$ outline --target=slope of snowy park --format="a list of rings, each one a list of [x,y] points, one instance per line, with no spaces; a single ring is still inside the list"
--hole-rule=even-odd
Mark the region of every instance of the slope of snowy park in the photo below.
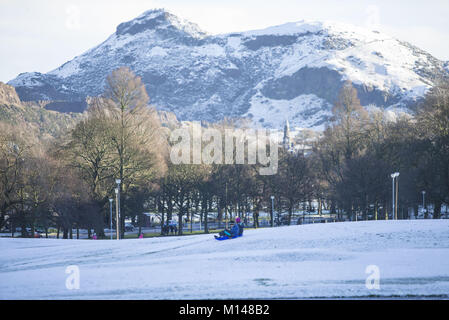
[[[405,220],[328,223],[280,227],[245,231],[243,237],[225,241],[216,241],[212,234],[191,236],[123,240],[119,241],[35,239],[0,238],[0,299],[261,299],[344,298],[419,298],[449,299],[449,220]],[[79,271],[79,289],[73,288],[73,273],[66,273],[68,266],[76,266]],[[379,286],[373,286],[373,276],[379,275]]]

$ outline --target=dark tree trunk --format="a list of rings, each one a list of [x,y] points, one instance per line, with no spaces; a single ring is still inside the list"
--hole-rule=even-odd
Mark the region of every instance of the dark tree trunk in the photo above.
[[[294,200],[290,199],[288,211],[288,225],[291,225],[291,222],[293,210],[293,201]]]
[[[257,199],[256,198],[254,202],[253,217],[253,224],[254,228],[259,228],[259,219],[260,201]]]
[[[28,236],[26,228],[26,226],[27,225],[23,224],[21,226],[21,236],[24,238]]]
[[[120,231],[121,235],[120,238],[123,239],[124,239],[125,233],[125,215],[122,208],[120,210]]]
[[[218,199],[217,202],[217,214],[218,224],[218,228],[221,228],[222,224],[223,217],[223,213],[221,203],[221,199]]]
[[[173,203],[170,197],[169,199],[168,197],[167,202],[167,221],[172,220],[173,210]]]
[[[194,232],[193,231],[193,211],[191,207],[190,209],[190,197],[187,201],[187,217],[189,217],[190,221],[189,220],[190,224],[190,233]]]
[[[165,222],[165,206],[164,199],[158,201],[158,207],[159,211],[161,214],[161,235],[165,234],[164,233],[163,230]]]
[[[183,209],[181,208],[179,209],[178,218],[178,235],[182,235],[183,233],[183,220],[182,222],[183,216]]]
[[[336,214],[336,209],[335,202],[332,200],[331,199],[330,212],[332,214]]]
[[[204,224],[204,233],[209,233],[208,226],[208,219],[209,205],[211,205],[206,197],[204,197],[203,200],[202,206],[202,210],[203,212],[202,217]]]
[[[143,215],[142,213],[139,213],[138,216],[138,227],[139,225],[138,232],[138,236],[140,236],[142,232]]]
[[[207,233],[205,234],[209,233],[208,224],[208,212],[207,207],[204,213],[204,233]]]
[[[259,212],[257,211],[255,212],[254,213],[253,217],[254,223],[253,222],[254,228],[259,228]]]
[[[374,209],[374,220],[378,220],[378,205],[376,201]]]
[[[441,215],[441,211],[442,203],[441,201],[435,201],[434,207],[434,211],[433,218],[436,219],[440,219]]]

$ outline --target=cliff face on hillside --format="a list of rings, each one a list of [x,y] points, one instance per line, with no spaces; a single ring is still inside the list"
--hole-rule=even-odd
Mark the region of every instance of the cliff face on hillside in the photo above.
[[[57,137],[66,132],[71,128],[76,125],[77,122],[83,118],[83,114],[79,113],[65,113],[49,110],[49,106],[59,105],[65,109],[69,109],[71,104],[64,102],[41,101],[33,102],[25,102],[21,101],[14,87],[0,82],[0,122],[3,122],[18,126],[22,129],[34,131],[37,136],[45,137]],[[161,122],[162,126],[169,128],[177,127],[180,124],[173,113],[164,111],[158,111],[158,115]]]
[[[81,114],[71,113],[63,113],[47,110],[43,107],[46,105],[32,102],[22,102],[17,94],[15,89],[11,86],[0,82],[0,121],[14,126],[21,130],[32,133],[41,138],[46,138],[57,137],[66,132],[69,128],[73,127],[82,116]]]
[[[11,104],[20,105],[21,103],[20,99],[14,87],[6,84],[2,82],[0,82],[0,104],[10,105]]]

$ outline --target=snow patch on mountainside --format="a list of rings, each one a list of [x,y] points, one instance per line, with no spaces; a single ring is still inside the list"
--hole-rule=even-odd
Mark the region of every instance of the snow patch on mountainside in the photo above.
[[[21,86],[25,87],[38,86],[38,87],[43,85],[41,81],[40,80],[40,76],[41,78],[42,74],[38,72],[31,72],[27,73],[22,73],[18,75],[18,77],[13,80],[9,81],[8,84],[14,86],[14,87]]]
[[[196,49],[192,54],[196,55],[196,56],[217,57],[224,57],[226,56],[225,49],[217,44],[208,44],[196,48]]]
[[[317,36],[308,38],[304,41],[293,44],[292,52],[283,59],[275,74],[278,78],[291,75],[304,67],[315,68],[324,67],[341,72],[344,80],[348,79],[355,83],[374,87],[392,94],[407,94],[408,98],[415,99],[423,95],[432,84],[425,82],[414,70],[415,64],[428,64],[427,55],[417,55],[403,45],[397,40],[388,36],[375,31],[371,31],[341,23],[322,23],[316,22],[303,25],[299,23],[282,25],[273,29],[277,32],[283,32],[287,34],[292,34],[308,32],[316,33]],[[345,44],[346,47],[339,50],[316,50],[324,41],[323,37],[333,36],[337,38],[351,40]],[[274,28],[259,31],[255,34],[267,34]]]
[[[314,21],[301,20],[297,22],[291,22],[276,26],[269,27],[264,29],[247,31],[242,34],[247,36],[270,35],[291,35],[311,33],[317,33],[323,29],[323,23]]]
[[[287,120],[291,123],[296,124],[300,123],[306,128],[324,129],[325,122],[331,115],[331,105],[324,100],[312,94],[302,95],[290,100],[276,100],[267,98],[259,93],[252,97],[251,102],[251,107],[244,116],[251,118],[254,125],[269,128],[282,128]]]
[[[66,63],[60,67],[54,70],[49,73],[57,76],[61,78],[66,78],[77,73],[81,71],[79,67],[79,63],[77,59],[75,59],[71,61]]]
[[[164,57],[168,55],[167,50],[158,46],[155,46],[149,51],[148,56],[150,57],[159,56]]]

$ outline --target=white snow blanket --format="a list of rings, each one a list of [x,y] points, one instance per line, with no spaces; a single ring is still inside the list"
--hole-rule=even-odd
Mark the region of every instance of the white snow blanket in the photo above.
[[[0,239],[0,299],[235,299],[370,298],[449,298],[449,220],[413,220],[409,221],[374,221],[316,224],[244,231],[244,237],[225,241],[216,241],[212,235],[205,235],[112,241],[86,240],[24,239]]]

